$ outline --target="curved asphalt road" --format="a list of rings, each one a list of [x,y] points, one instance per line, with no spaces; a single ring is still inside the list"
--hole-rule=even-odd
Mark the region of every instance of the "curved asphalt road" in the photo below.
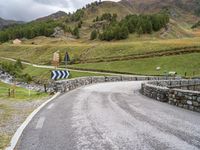
[[[200,114],[186,110],[150,99],[141,95],[139,92],[141,82],[133,82],[105,83],[87,86],[75,90],[61,96],[49,104],[42,111],[41,110],[24,131],[16,149],[19,150],[149,150],[154,149],[159,150],[163,150],[167,149],[172,150],[195,150],[200,149]]]

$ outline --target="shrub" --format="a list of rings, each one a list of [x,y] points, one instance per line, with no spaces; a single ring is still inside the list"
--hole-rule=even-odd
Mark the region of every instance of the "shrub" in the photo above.
[[[94,30],[91,32],[90,39],[91,40],[93,40],[97,38],[97,32],[98,31]]]

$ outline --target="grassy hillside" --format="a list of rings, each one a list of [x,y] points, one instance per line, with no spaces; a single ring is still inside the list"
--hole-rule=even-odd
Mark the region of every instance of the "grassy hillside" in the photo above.
[[[162,63],[162,61],[167,63],[165,70],[173,70],[170,63],[167,62],[167,59],[172,60],[176,58],[188,58],[189,55],[199,54],[200,50],[200,32],[199,28],[192,29],[191,27],[200,19],[194,10],[188,10],[189,6],[195,6],[194,9],[198,9],[196,6],[196,0],[177,0],[173,1],[169,0],[164,1],[158,0],[145,1],[133,0],[126,1],[124,0],[121,2],[112,2],[92,3],[72,14],[67,14],[60,12],[33,22],[31,23],[38,25],[41,20],[45,22],[49,19],[53,19],[64,31],[64,33],[56,38],[40,36],[26,40],[28,39],[23,39],[22,44],[18,45],[11,44],[11,42],[4,43],[0,45],[0,56],[23,60],[32,63],[51,65],[52,54],[56,51],[59,50],[63,58],[66,51],[69,53],[71,60],[72,67],[113,70],[123,71],[131,73],[153,74],[163,74],[163,70],[160,72],[148,71],[147,67],[142,70],[147,69],[146,73],[141,70],[133,70],[130,68],[133,62],[138,62],[141,69],[143,65],[148,66],[150,60],[155,61],[155,63]],[[109,42],[101,41],[98,39],[91,41],[90,38],[90,34],[93,30],[98,29],[98,32],[102,33],[110,22],[109,20],[96,19],[101,18],[104,13],[117,14],[117,20],[111,23],[115,28],[121,28],[119,21],[129,14],[137,14],[141,13],[148,14],[156,13],[160,12],[167,12],[170,16],[170,22],[166,25],[162,26],[161,30],[155,32],[156,30],[150,34],[143,34],[136,32],[129,34],[128,38],[124,40],[113,40]],[[177,70],[182,74],[186,71],[179,64]],[[33,73],[38,72],[42,74],[42,70],[30,71],[34,68],[29,68],[28,71]],[[198,69],[196,66],[191,70],[192,67],[185,69],[191,72]],[[107,33],[114,33],[113,28],[109,28]],[[195,66],[195,63],[199,63],[199,60],[195,58],[196,62],[191,62],[191,64]],[[149,18],[146,20],[151,20],[153,16],[146,16],[143,18]],[[189,62],[182,59],[183,66]],[[71,77],[78,77],[79,73],[76,76],[74,72]],[[124,65],[124,67],[115,67],[119,65]],[[107,62],[109,67],[105,68]],[[155,68],[155,64],[151,67]],[[81,74],[81,76],[85,76],[85,74]],[[51,27],[51,32],[54,30]]]
[[[186,71],[188,77],[189,76],[200,76],[200,53],[193,53],[195,54],[190,54],[175,56],[158,57],[152,58],[143,59],[135,60],[122,61],[112,62],[92,63],[90,64],[83,64],[71,65],[76,68],[92,69],[108,71],[124,72],[129,73],[145,75],[165,75],[165,71],[167,73],[171,71],[174,71],[178,73],[178,75],[184,76]],[[156,68],[161,66],[161,70],[157,71]]]
[[[69,65],[69,67],[76,67],[80,68],[102,70],[122,72],[132,73],[139,74],[149,74],[162,75],[166,71],[177,71],[180,75],[184,75],[187,71],[189,76],[193,75],[194,70],[196,75],[199,75],[199,65],[200,61],[199,57],[200,47],[200,38],[190,38],[174,39],[162,40],[150,37],[144,37],[136,38],[133,36],[126,40],[115,42],[100,42],[96,41],[88,43],[81,40],[75,42],[67,43],[64,41],[57,39],[57,42],[55,39],[41,38],[43,40],[41,42],[38,38],[26,42],[25,44],[20,45],[4,44],[0,46],[0,54],[2,57],[6,57],[18,59],[19,58],[22,60],[33,63],[42,64],[50,64],[52,57],[53,52],[60,50],[62,57],[67,50],[72,60],[76,60],[79,64],[73,65]],[[29,67],[24,70],[24,73],[29,73],[33,76],[38,76],[41,80],[44,76],[44,79],[49,78],[50,72],[49,68],[44,70],[36,68]],[[72,77],[87,76],[91,76],[96,74],[94,74],[71,72]],[[38,45],[30,45],[29,43],[33,41],[38,42]],[[156,71],[155,68],[159,66],[163,67],[161,71]],[[96,62],[100,63],[90,63],[82,64],[88,61]],[[150,55],[151,58],[147,57]]]
[[[18,45],[6,44],[0,45],[0,54],[2,57],[19,58],[22,60],[33,63],[46,64],[50,64],[52,57],[53,52],[60,50],[62,57],[67,50],[69,52],[71,59],[79,60],[102,59],[106,58],[115,57],[120,58],[124,56],[136,54],[145,54],[149,52],[155,52],[159,51],[172,50],[175,48],[182,48],[187,47],[200,46],[200,38],[195,38],[173,39],[166,40],[152,39],[151,37],[147,38],[140,37],[140,38],[131,37],[130,39],[117,42],[93,42],[89,43],[85,42],[84,43],[78,42],[73,42],[65,44],[61,42],[57,41],[52,42],[51,39],[43,39],[42,43],[44,44],[39,43],[38,45],[34,45],[26,44]],[[40,41],[37,38],[36,41]]]

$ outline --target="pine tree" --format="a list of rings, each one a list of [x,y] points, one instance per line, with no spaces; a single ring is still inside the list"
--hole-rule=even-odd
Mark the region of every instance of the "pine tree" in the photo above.
[[[76,36],[77,39],[80,38],[79,32],[79,28],[77,27],[75,27],[72,34],[75,36]]]
[[[143,35],[143,31],[142,26],[138,26],[140,27],[137,29],[137,33],[140,37],[142,33]]]
[[[95,30],[94,29],[91,33],[90,40],[93,40],[97,38],[97,31]]]

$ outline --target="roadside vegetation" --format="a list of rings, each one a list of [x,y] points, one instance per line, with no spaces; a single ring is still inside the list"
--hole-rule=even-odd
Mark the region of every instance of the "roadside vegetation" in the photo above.
[[[23,82],[28,83],[35,82],[33,83],[43,84],[48,82],[51,81],[51,72],[53,69],[42,68],[34,67],[30,65],[26,65],[22,64],[21,60],[19,58],[16,62],[12,62],[7,60],[0,60],[0,69],[1,69],[7,72],[13,76],[14,76],[16,81],[20,81]],[[70,71],[70,74],[69,79],[80,77],[93,76],[103,76],[106,74],[100,73],[95,73],[76,71]],[[60,67],[63,67],[63,70],[65,70],[65,66],[64,65]]]
[[[28,91],[30,90],[19,87],[14,87],[14,85],[11,85],[0,82],[0,99],[14,100],[21,101],[33,100],[37,100],[45,97],[49,95],[48,94],[40,92],[32,91]],[[15,88],[15,94],[14,96],[10,96],[9,98],[8,93],[8,89],[12,89]]]
[[[32,81],[32,77],[27,73],[25,73],[23,72],[24,66],[22,64],[20,59],[18,59],[15,63],[5,62],[1,62],[0,65],[0,69],[8,73],[13,76],[16,80],[20,80],[24,82],[28,83]]]
[[[48,98],[48,94],[34,91],[30,91],[26,89],[18,87],[15,87],[15,95],[13,96],[8,96],[8,89],[12,89],[14,87],[11,85],[0,82],[0,129],[1,127],[0,134],[0,150],[3,150],[9,143],[12,136],[16,130],[21,124],[28,115],[37,107]]]

